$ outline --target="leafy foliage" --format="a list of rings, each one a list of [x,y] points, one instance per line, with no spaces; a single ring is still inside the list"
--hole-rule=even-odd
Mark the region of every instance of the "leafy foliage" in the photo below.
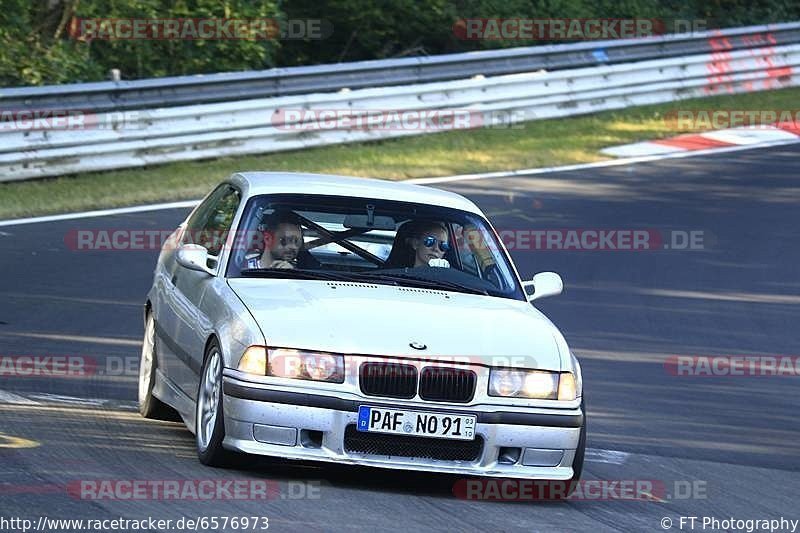
[[[103,80],[111,68],[120,69],[125,79],[255,69],[417,55],[435,54],[544,43],[501,40],[464,41],[454,35],[453,26],[456,21],[467,18],[618,18],[702,19],[710,21],[709,27],[726,27],[800,19],[800,3],[794,0],[428,0],[423,3],[416,0],[375,1],[371,0],[0,0],[0,86],[33,85]],[[72,18],[162,19],[171,18],[225,18],[244,19],[267,18],[275,20],[321,19],[332,26],[332,33],[326,39],[196,40],[82,40],[72,37],[69,30]]]

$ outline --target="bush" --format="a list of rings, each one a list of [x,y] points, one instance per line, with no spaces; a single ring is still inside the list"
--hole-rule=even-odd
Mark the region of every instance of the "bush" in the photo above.
[[[453,34],[453,24],[457,19],[474,17],[539,18],[617,18],[704,19],[713,21],[710,27],[728,27],[800,19],[800,4],[794,0],[592,0],[429,0],[423,4],[415,0],[394,0],[388,3],[369,0],[63,0],[0,0],[0,86],[33,85],[102,80],[111,68],[119,68],[126,79],[314,64],[416,55],[427,55],[493,48],[539,44],[544,42],[498,41],[462,41]],[[219,41],[185,40],[110,40],[78,41],[68,34],[71,17],[96,18],[200,18],[204,17],[296,19],[324,19],[333,25],[333,34],[324,40],[223,40]]]

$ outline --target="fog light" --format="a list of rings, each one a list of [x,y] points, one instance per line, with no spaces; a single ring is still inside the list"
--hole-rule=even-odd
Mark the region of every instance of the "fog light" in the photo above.
[[[297,429],[292,427],[275,426],[269,425],[254,424],[253,429],[253,436],[256,441],[271,444],[290,446],[295,446],[297,441]]]
[[[554,467],[559,465],[561,462],[564,454],[564,450],[554,449],[544,449],[526,448],[522,460],[522,465],[527,466]]]

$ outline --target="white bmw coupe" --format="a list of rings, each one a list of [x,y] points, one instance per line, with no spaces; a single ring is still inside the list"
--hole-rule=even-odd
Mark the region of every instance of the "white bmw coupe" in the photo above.
[[[333,462],[474,476],[567,481],[579,479],[584,457],[586,430],[580,365],[560,332],[531,302],[562,291],[560,276],[546,271],[523,282],[493,227],[474,203],[458,194],[421,186],[341,176],[255,172],[235,174],[215,188],[174,232],[161,251],[144,311],[145,331],[139,379],[139,412],[150,419],[174,408],[194,434],[201,463],[221,467],[236,453],[256,454],[296,460]]]

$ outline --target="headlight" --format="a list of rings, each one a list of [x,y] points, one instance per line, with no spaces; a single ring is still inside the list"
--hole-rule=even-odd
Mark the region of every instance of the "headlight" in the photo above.
[[[531,371],[491,369],[489,384],[489,396],[542,399],[574,400],[576,396],[576,382],[573,374],[568,372],[562,373],[543,371]]]
[[[289,349],[269,349],[268,354],[268,375],[278,377],[344,383],[344,356],[340,355],[321,352],[313,352]]]
[[[490,375],[489,388],[489,394],[493,396],[513,397],[518,396],[524,383],[525,373],[518,371],[514,371],[492,370]]]

